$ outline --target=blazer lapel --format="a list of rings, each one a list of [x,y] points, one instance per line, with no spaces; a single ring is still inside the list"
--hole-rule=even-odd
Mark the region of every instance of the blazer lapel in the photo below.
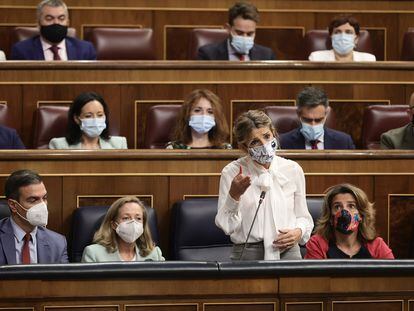
[[[258,52],[256,46],[257,45],[253,45],[252,49],[249,52],[249,56],[250,60],[258,60],[260,58],[258,54]]]
[[[293,136],[293,140],[292,141],[296,143],[295,147],[299,149],[305,149],[305,139],[303,135],[301,134],[300,129],[299,127],[294,134]]]
[[[217,60],[229,60],[229,52],[228,54],[227,40],[229,39],[225,39],[218,47],[218,55]]]
[[[50,263],[52,262],[51,257],[51,253],[50,246],[49,244],[43,228],[42,227],[38,227],[37,234],[36,239],[37,237],[37,251],[38,263]]]
[[[324,149],[337,149],[338,147],[336,142],[337,140],[329,128],[325,127],[324,130]]]
[[[65,39],[66,49],[68,60],[77,60],[76,53],[77,52],[75,47],[72,41],[68,38]]]
[[[36,60],[45,60],[45,58],[42,45],[40,40],[40,36],[36,36],[33,40],[33,49],[34,55]]]
[[[16,264],[16,250],[14,234],[12,224],[11,226],[10,218],[8,218],[4,223],[4,224],[0,230],[4,233],[0,236],[3,247],[3,249],[7,262],[7,264]]]

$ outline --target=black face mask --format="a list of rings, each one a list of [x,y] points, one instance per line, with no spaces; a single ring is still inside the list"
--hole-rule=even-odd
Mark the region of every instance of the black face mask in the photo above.
[[[43,37],[48,41],[52,43],[58,43],[62,41],[67,35],[68,28],[69,27],[58,24],[50,24],[52,25],[45,26],[41,26],[40,28],[40,32],[42,36]]]

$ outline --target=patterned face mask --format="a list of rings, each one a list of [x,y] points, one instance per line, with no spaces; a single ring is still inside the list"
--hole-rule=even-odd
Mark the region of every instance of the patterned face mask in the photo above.
[[[335,229],[341,233],[349,235],[350,234],[358,230],[359,224],[361,222],[361,218],[358,212],[352,214],[348,211],[344,209],[342,209],[337,211],[333,217],[334,217],[334,223]]]
[[[248,151],[251,158],[255,161],[261,164],[264,164],[271,163],[275,155],[275,150],[277,149],[278,145],[276,138],[273,138],[273,139],[264,145],[258,146],[252,148],[248,148]]]

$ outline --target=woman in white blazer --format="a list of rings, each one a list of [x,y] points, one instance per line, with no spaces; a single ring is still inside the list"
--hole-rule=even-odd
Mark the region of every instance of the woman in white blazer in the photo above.
[[[68,113],[68,124],[66,137],[54,138],[49,142],[49,149],[127,149],[127,142],[125,137],[113,136],[109,136],[109,109],[103,98],[99,95],[93,92],[86,92],[79,95],[73,102]]]
[[[339,16],[332,20],[329,26],[329,34],[331,38],[333,49],[312,52],[309,56],[309,61],[343,61],[347,62],[352,61],[376,61],[374,54],[354,51],[354,49],[358,41],[360,31],[360,27],[356,19],[350,16]]]
[[[87,246],[84,250],[82,258],[82,262],[97,262],[120,261],[164,261],[160,248],[154,245],[148,225],[148,218],[145,208],[140,200],[133,196],[128,196],[119,199],[112,204],[107,213],[99,229],[95,234],[93,240],[95,244]]]
[[[0,61],[5,61],[6,59],[5,54],[1,49],[0,51]]]

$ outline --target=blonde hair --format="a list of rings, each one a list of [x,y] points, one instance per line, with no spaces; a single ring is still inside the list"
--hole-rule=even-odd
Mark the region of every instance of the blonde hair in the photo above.
[[[245,145],[251,134],[254,129],[266,127],[269,128],[275,137],[278,138],[278,135],[276,130],[272,123],[272,120],[263,111],[259,110],[250,110],[239,115],[235,122],[233,129],[233,133],[235,137],[238,144],[239,148],[244,149],[248,147]]]
[[[133,196],[127,196],[119,199],[114,202],[108,210],[102,223],[100,227],[96,232],[92,241],[105,247],[109,253],[114,253],[117,249],[117,243],[116,241],[117,235],[115,231],[112,226],[112,224],[116,219],[118,217],[119,209],[127,203],[136,203],[141,207],[143,215],[143,223],[144,231],[142,235],[137,239],[136,244],[139,250],[140,255],[144,257],[149,255],[154,248],[154,243],[149,229],[148,222],[148,218],[146,210],[142,202],[137,198]]]
[[[189,94],[182,105],[174,132],[174,140],[181,143],[188,144],[192,142],[191,128],[189,125],[189,121],[192,108],[203,97],[211,103],[216,125],[208,132],[209,141],[216,147],[221,147],[223,144],[228,142],[229,134],[229,128],[223,112],[221,101],[219,97],[208,89],[196,89]]]
[[[374,240],[376,237],[375,222],[375,211],[373,206],[374,204],[369,201],[367,196],[363,190],[353,185],[344,183],[333,186],[327,189],[325,193],[322,215],[318,220],[315,229],[315,233],[319,234],[329,241],[334,241],[335,239],[334,230],[332,222],[332,203],[336,195],[341,194],[351,194],[355,200],[357,209],[361,217],[361,222],[358,228],[358,238],[366,242]]]

